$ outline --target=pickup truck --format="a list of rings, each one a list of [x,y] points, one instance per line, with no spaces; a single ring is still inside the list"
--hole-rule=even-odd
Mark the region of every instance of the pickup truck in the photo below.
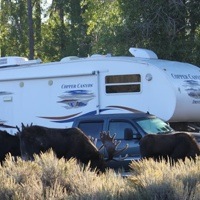
[[[137,112],[139,113],[123,114],[104,114],[84,116],[78,118],[74,121],[72,126],[80,128],[87,135],[97,139],[96,145],[99,149],[102,144],[100,137],[100,131],[109,131],[111,136],[116,133],[115,140],[117,141],[121,141],[117,149],[124,148],[128,143],[128,148],[119,155],[117,155],[114,159],[107,162],[108,167],[117,170],[122,170],[122,172],[129,171],[129,165],[132,160],[138,160],[141,158],[140,154],[139,143],[140,139],[147,134],[151,133],[158,134],[169,133],[173,133],[174,131],[169,125],[159,118],[153,115],[147,113]],[[104,147],[103,149],[99,151],[103,154],[105,159],[109,156],[108,155]]]

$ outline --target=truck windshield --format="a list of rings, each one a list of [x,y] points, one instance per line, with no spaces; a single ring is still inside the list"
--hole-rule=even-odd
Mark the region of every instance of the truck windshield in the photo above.
[[[136,123],[148,134],[160,134],[169,133],[173,131],[173,129],[166,123],[160,119],[158,118],[144,118],[146,119],[142,119],[136,120]]]

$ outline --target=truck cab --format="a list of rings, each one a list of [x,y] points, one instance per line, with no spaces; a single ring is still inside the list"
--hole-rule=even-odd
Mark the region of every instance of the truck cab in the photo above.
[[[84,133],[93,138],[96,138],[96,144],[97,148],[101,148],[102,144],[100,137],[100,132],[102,131],[109,132],[111,136],[116,133],[115,140],[117,141],[121,141],[117,148],[119,150],[123,148],[128,144],[128,148],[112,159],[107,161],[107,166],[116,170],[129,171],[129,165],[132,160],[138,160],[142,157],[140,155],[139,142],[141,138],[150,133],[157,134],[169,133],[173,133],[174,130],[166,123],[159,118],[153,115],[147,113],[139,112],[138,113],[124,114],[109,114],[91,115],[77,118],[73,123],[72,127],[77,127],[81,129]],[[104,148],[99,151],[104,155],[105,159],[109,158],[107,152],[105,148]]]

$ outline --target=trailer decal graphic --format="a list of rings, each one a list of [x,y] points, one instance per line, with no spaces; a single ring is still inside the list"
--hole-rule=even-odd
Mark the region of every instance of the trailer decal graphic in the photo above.
[[[124,110],[129,111],[134,113],[138,112],[142,112],[142,111],[135,109],[127,107],[121,106],[119,106],[115,105],[117,106],[113,105],[111,106],[106,106],[109,108],[114,108],[115,110],[115,108]]]
[[[58,96],[61,100],[57,102],[65,105],[63,107],[67,109],[77,108],[87,106],[88,102],[92,100],[95,96],[94,93],[88,90],[69,90],[71,91],[66,91],[60,96]]]
[[[12,126],[4,123],[6,123],[6,121],[0,119],[0,127],[7,128],[16,128],[16,126]]]
[[[57,121],[53,121],[51,122],[62,123],[73,122],[75,119],[81,116],[81,117],[84,116],[91,115],[95,115],[96,114],[96,110],[94,111],[92,111],[81,115],[76,117],[74,117],[70,119],[63,120]]]
[[[4,124],[6,121],[0,119],[0,124]]]
[[[66,116],[55,117],[51,117],[37,116],[40,118],[52,120],[60,120],[72,118],[80,114],[81,112],[78,113]]]
[[[199,81],[193,80],[184,80],[184,85],[182,85],[186,88],[185,91],[187,92],[188,96],[189,96],[195,99],[200,99],[200,85]],[[200,101],[198,101],[199,102],[200,104]]]
[[[66,116],[56,117],[45,117],[39,116],[39,118],[41,118],[51,120],[51,122],[59,123],[63,123],[72,122],[77,118],[81,116],[82,118],[82,116],[93,115],[97,114],[97,112],[95,109],[94,111],[88,112],[84,114],[81,114],[81,112],[74,114]],[[110,106],[108,106],[104,109],[100,109],[100,113],[104,113],[102,112],[107,111],[115,109],[119,110],[123,110],[135,113],[138,112],[143,112],[136,109],[131,108],[123,106],[113,105]]]
[[[2,96],[3,95],[7,95],[14,94],[12,92],[2,91],[0,91],[0,95]]]
[[[41,118],[51,120],[51,122],[62,123],[71,122],[75,119],[80,116],[94,115],[96,114],[96,110],[94,111],[93,111],[80,115],[81,113],[82,112],[71,115],[58,117],[45,117],[39,116],[39,118]]]
[[[73,115],[64,116],[60,117],[38,117],[44,119],[48,119],[52,121],[50,122],[62,123],[71,122],[75,119],[80,116],[94,115],[96,114],[96,110],[94,111],[93,111],[80,115],[79,114],[81,113],[77,113]]]
[[[135,113],[138,112],[143,112],[129,107],[114,105],[110,105],[112,106],[108,106],[104,109],[100,109],[100,113],[104,113],[102,112],[107,111],[115,109],[119,110],[123,110]],[[70,118],[66,118],[65,120],[56,121],[52,121],[52,122],[63,123],[71,122],[77,118],[78,117],[80,116],[75,116],[77,117],[73,117],[69,119]],[[96,110],[80,115],[82,118],[82,116],[93,115],[97,114]]]

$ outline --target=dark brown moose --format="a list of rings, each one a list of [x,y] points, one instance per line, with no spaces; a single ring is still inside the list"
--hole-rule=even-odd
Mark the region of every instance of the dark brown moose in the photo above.
[[[7,154],[9,153],[13,156],[15,157],[17,156],[21,156],[20,149],[20,144],[19,137],[16,135],[12,135],[10,134],[6,131],[4,131],[0,130],[0,162],[4,161]]]
[[[141,157],[144,158],[153,158],[154,160],[158,160],[162,158],[167,159],[165,160],[170,159],[174,162],[175,162],[180,159],[183,160],[187,157],[195,160],[196,156],[200,155],[200,149],[198,145],[198,144],[193,136],[188,133],[182,132],[177,132],[173,134],[160,134],[162,135],[149,134],[143,137],[140,141],[140,147]]]
[[[84,133],[78,128],[59,129],[51,128],[40,126],[35,125],[25,126],[22,123],[22,128],[21,130],[18,128],[20,140],[21,158],[25,160],[34,160],[34,154],[39,154],[48,150],[51,149],[53,150],[58,158],[64,157],[64,158],[68,159],[73,157],[85,164],[87,164],[90,162],[91,169],[96,169],[99,171],[104,172],[106,167],[106,163],[102,155],[94,144],[85,133]],[[107,132],[105,132],[107,140],[107,145],[109,157],[111,160],[118,150],[116,148],[118,144]],[[105,143],[105,138],[101,135],[104,139],[103,140]]]

